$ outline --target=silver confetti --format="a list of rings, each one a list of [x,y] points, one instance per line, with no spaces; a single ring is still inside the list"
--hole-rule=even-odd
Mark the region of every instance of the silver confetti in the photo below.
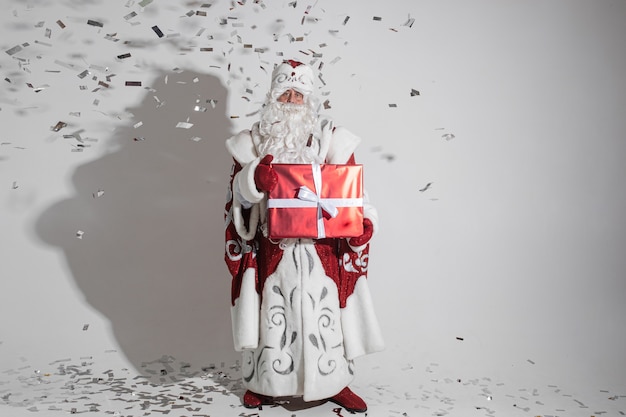
[[[51,130],[57,132],[61,130],[63,128],[67,126],[67,123],[66,123],[62,121],[58,121],[56,125],[51,127]]]
[[[5,52],[9,55],[13,55],[18,52],[22,50],[22,48],[20,45],[16,45]]]
[[[423,188],[419,189],[419,192],[424,192],[431,188],[432,182],[428,182]],[[457,338],[457,340],[464,340],[461,338]]]

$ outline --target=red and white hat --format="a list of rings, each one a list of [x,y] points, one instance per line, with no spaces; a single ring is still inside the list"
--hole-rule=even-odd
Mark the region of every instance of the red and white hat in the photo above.
[[[314,78],[314,73],[312,68],[300,62],[293,60],[286,60],[277,66],[272,73],[271,92],[278,94],[290,89],[296,90],[304,95],[308,95],[313,92]]]

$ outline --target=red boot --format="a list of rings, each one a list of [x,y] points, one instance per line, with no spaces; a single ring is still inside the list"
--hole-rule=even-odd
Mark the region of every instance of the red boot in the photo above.
[[[350,412],[355,412],[362,413],[367,411],[367,406],[365,402],[357,395],[353,392],[346,386],[341,392],[330,398],[328,400],[342,407]]]
[[[269,405],[273,404],[272,398],[259,394],[255,393],[249,390],[247,390],[244,395],[243,399],[243,403],[244,407],[249,408],[257,408],[263,405]]]

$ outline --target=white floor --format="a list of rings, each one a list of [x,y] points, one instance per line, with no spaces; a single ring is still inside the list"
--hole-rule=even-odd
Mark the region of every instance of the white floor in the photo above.
[[[381,230],[372,243],[369,280],[388,347],[384,352],[359,359],[353,389],[368,401],[368,416],[626,416],[626,186],[626,48],[626,2],[618,0],[530,0],[254,1],[3,1],[0,6],[0,280],[0,416],[80,414],[126,416],[347,416],[335,404],[307,404],[284,398],[275,406],[252,411],[241,407],[242,385],[230,334],[230,285],[223,261],[223,208],[230,161],[223,144],[228,136],[251,125],[267,91],[272,66],[284,58],[295,58],[321,69],[318,92],[327,105],[323,111],[364,139],[356,158],[364,164],[366,186],[381,215]]]

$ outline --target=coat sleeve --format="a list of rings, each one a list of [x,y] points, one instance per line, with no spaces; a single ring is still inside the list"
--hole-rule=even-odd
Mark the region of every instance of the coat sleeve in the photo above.
[[[381,330],[376,316],[370,292],[367,278],[369,262],[369,252],[370,246],[369,242],[358,247],[354,247],[348,244],[348,239],[340,239],[338,243],[339,249],[340,302],[342,327],[344,335],[344,345],[347,358],[351,359],[385,349]],[[364,217],[371,219],[376,234],[378,226],[378,217],[375,208],[366,200],[364,204]],[[349,164],[355,164],[354,155],[351,155],[347,162]]]
[[[254,206],[246,208],[242,206],[234,191],[233,186],[236,178],[243,168],[235,160],[231,173],[225,208],[225,261],[232,280],[231,291],[231,314],[233,337],[235,350],[240,351],[247,348],[256,348],[258,344],[260,297],[258,293],[258,280],[254,234],[256,228],[255,215],[258,211],[258,207]],[[251,227],[253,232],[251,236],[242,235],[238,229],[249,231]]]

